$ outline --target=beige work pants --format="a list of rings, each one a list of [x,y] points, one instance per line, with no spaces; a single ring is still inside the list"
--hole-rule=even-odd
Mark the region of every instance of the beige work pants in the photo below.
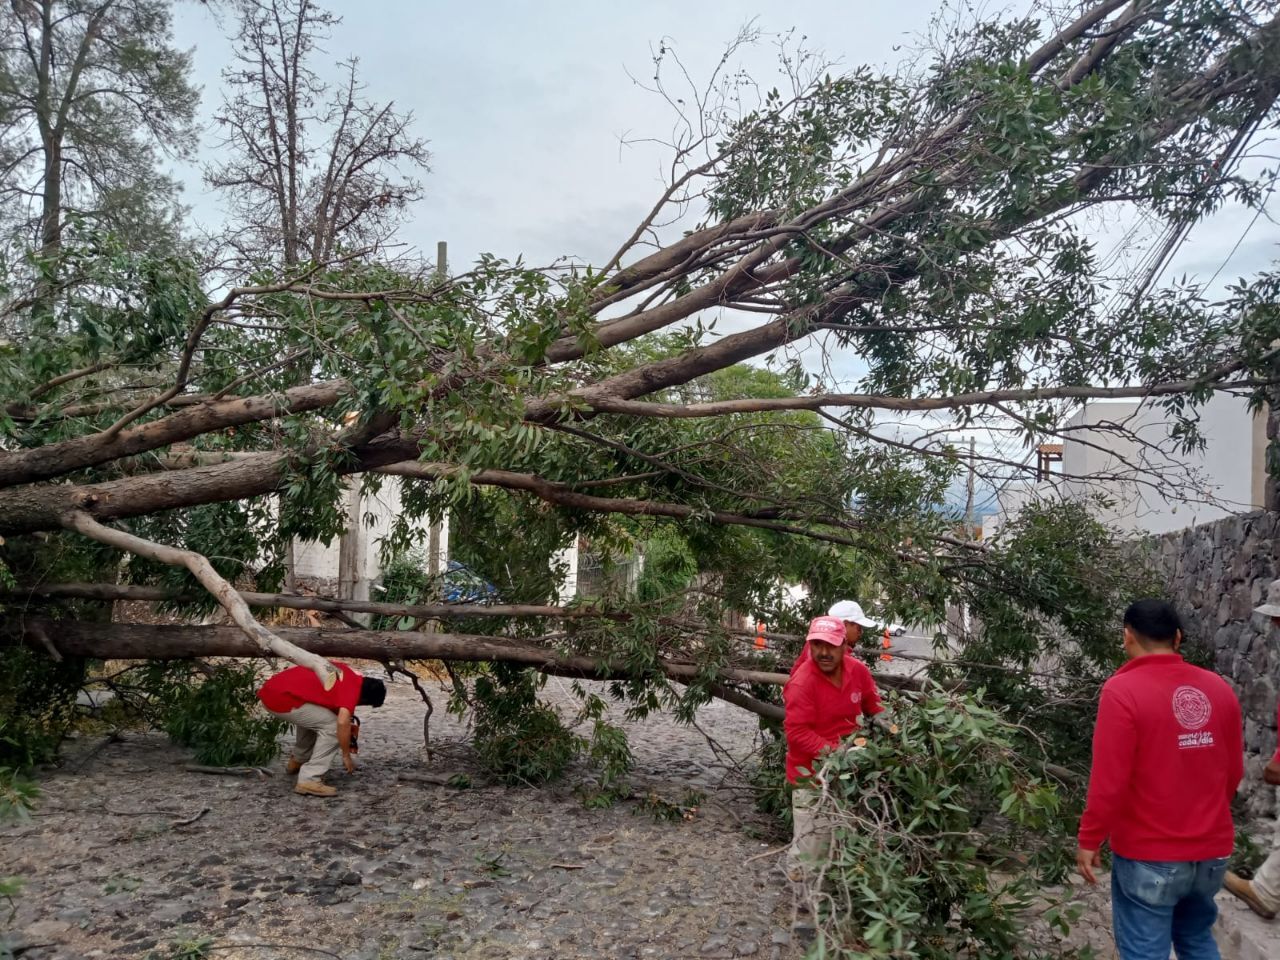
[[[316,781],[329,769],[335,756],[339,751],[337,736],[337,712],[314,704],[304,704],[288,712],[274,714],[296,727],[296,738],[292,756],[303,765],[298,774],[298,782]]]
[[[1272,849],[1267,859],[1255,874],[1251,882],[1255,892],[1265,907],[1271,911],[1280,912],[1280,817],[1278,815]]]
[[[807,787],[798,787],[792,791],[793,839],[787,857],[787,871],[790,878],[798,882],[807,874],[811,874],[819,862],[828,856],[832,837],[832,826],[827,817],[816,810],[820,795],[818,790]]]

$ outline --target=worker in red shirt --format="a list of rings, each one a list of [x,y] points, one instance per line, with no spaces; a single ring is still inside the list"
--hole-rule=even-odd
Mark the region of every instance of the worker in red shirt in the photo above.
[[[1273,919],[1280,910],[1280,819],[1278,819],[1273,847],[1267,859],[1255,873],[1252,880],[1247,880],[1228,871],[1224,884],[1230,892],[1242,900],[1256,913],[1266,919]],[[1255,608],[1254,612],[1270,619],[1273,626],[1280,626],[1280,579],[1269,584],[1264,605]],[[1280,735],[1278,735],[1277,751],[1263,769],[1264,783],[1280,786]],[[1280,709],[1276,723],[1280,728]]]
[[[815,788],[821,755],[840,744],[842,740],[860,728],[862,716],[876,717],[884,709],[868,666],[849,654],[844,623],[836,617],[824,616],[812,620],[805,638],[809,656],[797,664],[784,689],[786,753],[786,777],[792,788],[793,841],[788,858],[788,872],[792,880],[800,881],[804,867],[824,855],[830,844],[830,826],[819,822],[813,810],[819,796]]]
[[[1242,723],[1240,705],[1230,686],[1218,674],[1187,664],[1178,653],[1183,631],[1176,611],[1165,601],[1150,599],[1134,602],[1123,615],[1123,645],[1128,661],[1103,685],[1093,741],[1093,757],[1086,808],[1079,825],[1077,867],[1087,883],[1095,884],[1101,844],[1109,840],[1113,855],[1111,882],[1114,937],[1121,960],[1169,960],[1171,945],[1180,960],[1218,960],[1220,955],[1211,931],[1218,913],[1214,898],[1222,885],[1235,837],[1230,804],[1243,775]]]
[[[352,717],[358,705],[380,707],[385,700],[386,688],[382,680],[363,676],[346,664],[334,663],[342,677],[327,691],[313,670],[296,665],[271,677],[257,692],[257,696],[267,710],[296,727],[296,742],[286,766],[288,773],[298,775],[295,790],[297,794],[324,797],[335,796],[337,789],[320,781],[320,777],[328,770],[336,753],[341,752],[346,771],[353,774],[355,766],[351,751]]]

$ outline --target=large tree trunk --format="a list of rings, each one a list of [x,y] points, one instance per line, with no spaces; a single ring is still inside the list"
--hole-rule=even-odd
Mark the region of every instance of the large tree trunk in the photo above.
[[[273,632],[291,644],[325,657],[374,660],[381,662],[433,659],[451,661],[520,663],[551,675],[600,680],[634,677],[626,664],[561,653],[534,644],[487,636],[406,631],[327,630],[316,628],[278,627]],[[268,655],[242,632],[234,627],[97,623],[30,618],[18,628],[24,640],[37,649],[46,650],[50,644],[62,656],[101,659],[142,659],[159,660],[210,657],[263,657]],[[729,668],[717,672],[714,694],[762,716],[782,720],[782,707],[760,701],[742,691],[729,688],[728,683],[782,685],[788,678],[788,674]],[[668,678],[685,684],[704,673],[694,664],[659,662],[658,669]]]

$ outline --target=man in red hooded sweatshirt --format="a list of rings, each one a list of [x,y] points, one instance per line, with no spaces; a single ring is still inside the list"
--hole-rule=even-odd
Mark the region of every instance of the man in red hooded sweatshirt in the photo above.
[[[1095,884],[1101,844],[1109,840],[1113,855],[1111,882],[1114,937],[1121,960],[1168,960],[1172,946],[1179,960],[1220,960],[1212,929],[1218,913],[1214,897],[1221,887],[1235,839],[1230,804],[1243,775],[1242,723],[1239,702],[1229,685],[1218,675],[1185,662],[1177,652],[1182,640],[1180,619],[1170,604],[1150,598],[1132,603],[1123,616],[1123,645],[1128,661],[1103,685],[1093,741],[1093,757],[1086,808],[1079,825],[1077,866],[1087,883]]]
[[[785,708],[784,730],[787,744],[786,777],[792,787],[793,841],[788,857],[788,873],[792,880],[801,880],[803,868],[824,855],[830,843],[830,825],[818,823],[813,809],[819,794],[814,788],[821,755],[861,727],[861,716],[874,717],[884,711],[869,668],[848,653],[845,624],[837,617],[825,616],[812,620],[806,638],[809,656],[796,664],[783,692]]]

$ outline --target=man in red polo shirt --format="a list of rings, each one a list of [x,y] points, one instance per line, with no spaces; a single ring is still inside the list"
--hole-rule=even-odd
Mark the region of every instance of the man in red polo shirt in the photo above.
[[[354,773],[355,765],[351,753],[351,720],[357,705],[380,707],[385,699],[385,686],[381,680],[363,676],[344,663],[333,663],[342,675],[330,690],[325,690],[316,673],[307,667],[295,666],[273,676],[259,689],[257,696],[267,710],[296,727],[296,743],[286,766],[287,772],[298,774],[294,792],[305,795],[326,797],[336,795],[336,788],[320,782],[320,778],[329,768],[335,754],[340,750],[347,773]]]
[[[1079,824],[1077,866],[1087,883],[1095,884],[1101,844],[1109,840],[1113,854],[1111,885],[1115,941],[1121,960],[1168,960],[1171,946],[1180,960],[1218,960],[1220,955],[1211,931],[1218,913],[1214,898],[1222,884],[1235,838],[1230,804],[1243,775],[1242,723],[1239,702],[1229,685],[1218,675],[1186,663],[1178,653],[1183,631],[1176,611],[1165,601],[1151,599],[1134,602],[1124,613],[1123,642],[1128,661],[1103,685],[1093,741],[1093,757],[1086,809]]]
[[[884,711],[868,666],[848,654],[845,624],[837,617],[825,616],[812,620],[806,638],[809,656],[798,662],[783,692],[785,708],[784,730],[787,744],[786,777],[792,787],[793,841],[788,858],[788,872],[793,880],[800,880],[804,866],[825,854],[830,842],[830,826],[818,823],[813,808],[819,796],[813,786],[822,753],[834,748],[861,726],[861,715],[874,717]]]

